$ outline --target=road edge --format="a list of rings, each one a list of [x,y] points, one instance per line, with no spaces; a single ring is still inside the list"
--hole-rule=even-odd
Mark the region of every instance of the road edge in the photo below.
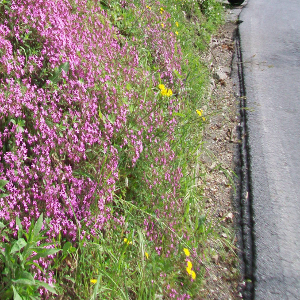
[[[236,96],[238,103],[238,113],[240,120],[237,130],[240,143],[237,151],[237,155],[239,159],[239,163],[236,167],[237,181],[236,203],[240,214],[239,221],[240,240],[239,242],[241,250],[240,256],[241,264],[241,271],[244,277],[245,284],[243,291],[243,299],[247,300],[251,300],[255,299],[255,257],[256,253],[255,246],[254,225],[253,214],[253,203],[252,186],[250,164],[247,121],[247,103],[246,90],[244,78],[244,74],[243,61],[239,28],[237,27],[235,35],[235,53],[232,64],[232,77],[236,83]]]

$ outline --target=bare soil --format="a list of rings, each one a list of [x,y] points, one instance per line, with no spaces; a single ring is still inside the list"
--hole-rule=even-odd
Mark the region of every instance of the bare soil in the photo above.
[[[209,251],[205,255],[208,262],[204,285],[205,289],[199,292],[202,296],[198,299],[214,299],[219,300],[242,299],[243,277],[239,261],[238,232],[238,211],[234,202],[235,196],[235,169],[239,144],[237,129],[239,122],[239,99],[236,94],[236,84],[231,77],[232,62],[235,51],[235,44],[234,40],[237,27],[237,21],[228,21],[211,40],[209,54],[206,59],[210,64],[212,74],[210,100],[205,108],[205,112],[208,117],[208,123],[205,128],[204,137],[205,144],[200,157],[200,172],[208,174],[198,181],[198,186],[203,189],[203,193],[205,200],[205,209],[208,221],[212,223],[215,233],[209,241]]]

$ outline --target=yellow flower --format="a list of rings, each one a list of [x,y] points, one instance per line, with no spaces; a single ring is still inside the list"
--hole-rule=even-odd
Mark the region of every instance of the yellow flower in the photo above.
[[[146,251],[145,254],[145,255],[147,259],[149,259],[149,255]]]
[[[187,268],[192,269],[193,266],[192,265],[191,261],[187,261]]]
[[[161,95],[163,96],[167,96],[168,97],[172,96],[173,93],[171,89],[164,89],[162,90],[161,91]]]
[[[189,274],[192,278],[194,281],[196,277],[196,274],[192,269],[190,274]]]
[[[151,9],[151,7],[150,6],[146,6],[146,9],[147,7],[150,11]]]
[[[167,96],[169,97],[173,95],[173,93],[171,89],[167,89],[163,84],[159,84],[158,87],[161,91],[161,95],[163,96]]]
[[[189,257],[190,255],[190,251],[186,248],[183,249],[183,250],[186,256]]]
[[[162,84],[159,84],[158,87],[160,90],[164,90],[165,88],[166,87]]]
[[[196,110],[197,114],[201,117],[203,112],[202,110]]]
[[[89,281],[93,284],[96,284],[97,283],[97,279],[92,279]]]
[[[163,14],[164,10],[161,6],[160,11],[160,13]]]
[[[203,119],[201,120],[206,121],[206,118],[204,117],[201,118]]]
[[[179,28],[179,23],[177,22],[175,22],[177,28],[178,26]]]
[[[191,261],[187,261],[187,265],[186,270],[189,275],[190,275],[193,280],[195,280],[196,276],[196,275],[195,271],[192,270],[192,266],[193,268]]]
[[[169,97],[173,95],[173,93],[171,89],[167,89],[167,96]]]
[[[162,28],[164,28],[165,25],[163,24],[165,23],[161,23]]]
[[[192,271],[189,267],[186,267],[186,270],[189,275],[191,275]]]
[[[175,34],[178,35],[178,31],[175,31]]]
[[[130,241],[126,238],[124,238],[124,243],[128,244],[126,245],[132,244],[132,241]]]

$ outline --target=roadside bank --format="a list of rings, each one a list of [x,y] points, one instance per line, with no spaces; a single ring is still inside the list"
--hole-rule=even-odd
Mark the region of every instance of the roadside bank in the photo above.
[[[208,109],[210,116],[210,123],[206,126],[204,135],[205,145],[204,150],[201,154],[201,160],[207,173],[205,180],[204,195],[206,202],[205,208],[220,236],[219,243],[211,242],[212,249],[210,270],[211,275],[207,281],[207,299],[252,299],[253,289],[252,281],[253,263],[253,252],[251,222],[251,209],[247,201],[248,197],[247,161],[244,134],[244,97],[242,89],[241,75],[241,67],[238,30],[239,15],[243,6],[233,7],[227,6],[226,22],[220,29],[217,35],[212,38],[210,46],[210,53],[208,58],[213,76],[211,83],[211,95]]]

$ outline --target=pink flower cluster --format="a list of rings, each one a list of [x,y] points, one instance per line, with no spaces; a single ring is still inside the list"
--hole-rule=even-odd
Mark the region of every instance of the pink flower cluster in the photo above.
[[[1,67],[5,75],[1,82],[0,103],[1,133],[1,162],[0,167],[3,179],[10,181],[6,187],[10,195],[0,204],[0,218],[13,222],[15,215],[21,214],[25,227],[29,227],[31,219],[37,218],[42,211],[50,220],[51,229],[49,234],[55,236],[61,231],[75,241],[78,223],[85,220],[85,226],[93,225],[94,230],[101,229],[110,216],[104,204],[112,199],[118,177],[118,152],[113,144],[113,136],[125,126],[128,109],[121,99],[129,100],[133,96],[124,89],[128,83],[136,80],[137,56],[136,51],[125,44],[122,48],[115,37],[116,31],[106,22],[104,13],[97,7],[87,10],[85,1],[77,2],[77,7],[71,7],[68,1],[14,1],[8,14],[8,20],[15,20],[13,29],[9,30],[6,20],[1,26],[1,43],[6,46],[4,54],[1,58]],[[43,78],[45,70],[56,70],[67,61],[69,71],[62,70],[57,84]],[[91,207],[94,203],[98,203],[97,215],[92,215]],[[115,122],[102,121],[107,116],[114,116]],[[24,126],[19,125],[19,121],[23,121]],[[103,117],[98,116],[102,109]]]
[[[140,168],[146,191],[150,193],[152,200],[145,204],[151,207],[156,205],[156,216],[164,215],[170,219],[169,227],[175,226],[177,221],[174,213],[178,212],[178,195],[179,181],[182,175],[179,169],[173,166],[175,155],[171,148],[174,130],[177,123],[173,113],[179,111],[179,101],[176,97],[162,98],[157,90],[158,78],[149,71],[144,71],[140,64],[140,55],[136,46],[139,41],[133,37],[129,43],[109,21],[104,11],[95,3],[79,0],[72,1],[64,0],[13,0],[10,10],[5,12],[5,17],[0,25],[0,69],[2,74],[0,84],[0,178],[10,181],[6,186],[9,196],[0,200],[0,219],[10,223],[11,228],[16,228],[15,217],[19,216],[25,228],[43,212],[50,222],[49,237],[56,237],[61,231],[65,237],[75,241],[78,237],[78,226],[92,234],[103,229],[109,220],[122,224],[124,218],[113,216],[107,204],[112,202],[116,190],[122,185],[120,176]],[[145,45],[149,50],[162,80],[168,87],[173,89],[181,84],[173,76],[174,70],[180,72],[181,54],[174,35],[167,36],[168,14],[158,15],[145,8],[143,12],[136,9],[137,14],[143,14],[143,21],[136,25],[145,27]],[[159,233],[154,230],[153,220],[144,220],[150,239],[158,238]],[[163,29],[160,24],[163,20],[166,24]]]

